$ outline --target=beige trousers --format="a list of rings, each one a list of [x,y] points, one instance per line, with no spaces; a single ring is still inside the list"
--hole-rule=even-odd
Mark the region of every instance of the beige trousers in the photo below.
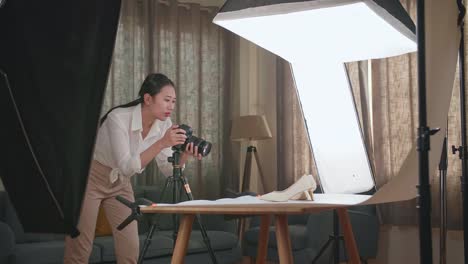
[[[111,226],[113,234],[115,253],[118,264],[132,264],[137,263],[139,252],[138,230],[136,220],[120,231],[116,227],[125,220],[124,219],[130,215],[131,209],[127,207],[114,198],[119,195],[133,202],[134,198],[133,190],[129,181],[123,182],[119,180],[111,185],[109,178],[110,168],[101,164],[96,161],[92,161],[91,168],[81,210],[80,218],[78,222],[78,228],[80,235],[74,239],[69,236],[65,237],[65,245],[64,264],[83,264],[88,263],[92,248],[95,232],[96,223],[99,209],[102,202],[108,221]]]

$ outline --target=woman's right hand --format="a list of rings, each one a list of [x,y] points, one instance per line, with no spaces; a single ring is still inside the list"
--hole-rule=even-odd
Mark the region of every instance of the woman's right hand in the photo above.
[[[185,134],[185,130],[178,128],[180,126],[176,125],[172,125],[165,133],[163,137],[160,140],[164,148],[171,147],[177,145],[184,144],[186,140],[187,136]]]

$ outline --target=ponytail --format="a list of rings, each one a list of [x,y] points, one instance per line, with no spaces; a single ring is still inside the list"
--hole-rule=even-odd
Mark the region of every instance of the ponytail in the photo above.
[[[153,96],[159,93],[164,86],[169,85],[174,86],[174,83],[166,76],[160,73],[154,73],[148,75],[145,79],[141,86],[138,94],[139,98],[135,100],[128,103],[111,108],[100,120],[100,125],[102,125],[105,120],[110,112],[117,108],[126,108],[130,107],[135,106],[143,102],[144,95],[147,94]]]
[[[130,107],[135,106],[141,103],[144,100],[141,98],[139,98],[135,100],[128,103],[116,106],[110,109],[100,120],[100,125],[101,127],[110,112],[117,108],[126,108]]]

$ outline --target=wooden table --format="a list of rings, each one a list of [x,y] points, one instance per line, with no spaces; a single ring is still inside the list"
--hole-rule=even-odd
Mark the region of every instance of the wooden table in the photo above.
[[[303,214],[317,212],[327,210],[336,209],[339,217],[341,227],[343,232],[349,263],[354,264],[359,264],[360,262],[358,250],[355,241],[349,217],[346,208],[341,206],[321,206],[317,207],[304,205],[288,204],[276,204],[268,206],[233,205],[225,206],[198,206],[194,205],[190,206],[154,206],[144,207],[140,209],[141,213],[148,214],[182,214],[181,221],[171,263],[179,264],[184,262],[188,244],[192,228],[193,221],[196,214],[260,215],[261,221],[256,263],[266,263],[269,229],[270,221],[273,216],[276,221],[276,235],[279,259],[281,264],[292,264],[293,260],[287,220],[287,215],[294,214]]]

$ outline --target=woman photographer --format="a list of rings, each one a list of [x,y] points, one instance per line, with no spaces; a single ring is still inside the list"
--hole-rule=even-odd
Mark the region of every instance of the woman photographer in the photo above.
[[[139,98],[127,104],[114,107],[102,117],[96,141],[95,149],[78,223],[79,236],[72,238],[68,235],[65,239],[65,250],[64,263],[88,263],[92,248],[95,232],[96,222],[100,205],[102,204],[113,233],[115,252],[117,263],[136,263],[138,258],[139,246],[137,223],[134,221],[121,231],[116,230],[117,226],[131,213],[131,209],[114,199],[119,195],[130,201],[134,201],[133,189],[130,183],[130,177],[137,173],[141,173],[152,159],[156,159],[159,168],[166,177],[172,175],[172,164],[167,161],[172,154],[171,146],[184,144],[186,139],[185,131],[172,124],[170,117],[176,102],[176,95],[173,82],[163,74],[156,73],[148,75],[141,86],[139,93]],[[191,142],[180,157],[180,165],[184,165],[190,156],[194,156],[201,160],[202,155],[198,154],[197,148]]]

